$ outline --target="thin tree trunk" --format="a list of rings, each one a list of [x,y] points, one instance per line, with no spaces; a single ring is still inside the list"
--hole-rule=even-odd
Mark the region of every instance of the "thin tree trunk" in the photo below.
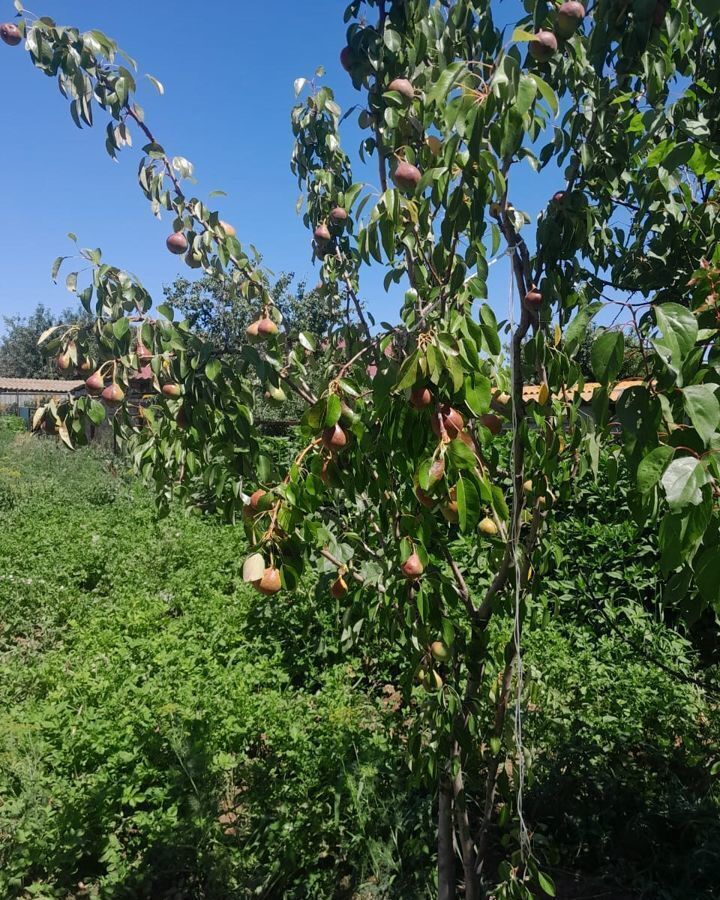
[[[439,788],[438,815],[438,900],[455,900],[456,894],[453,837],[452,804],[452,788],[449,778],[444,770],[440,775]]]
[[[461,756],[459,743],[455,740],[453,745],[452,762],[455,770],[452,776],[454,806],[463,865],[465,889],[465,900],[479,900],[480,894],[476,852],[472,837],[466,801],[464,782],[461,765]]]

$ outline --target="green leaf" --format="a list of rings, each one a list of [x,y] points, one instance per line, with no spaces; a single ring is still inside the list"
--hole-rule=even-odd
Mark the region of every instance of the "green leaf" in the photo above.
[[[671,509],[678,510],[688,505],[698,505],[702,500],[701,488],[707,483],[707,474],[699,459],[690,456],[674,459],[666,469],[661,480]]]
[[[70,257],[65,256],[61,256],[56,258],[53,264],[51,272],[51,277],[54,282],[57,280],[57,276],[61,267],[63,262]]]
[[[652,341],[654,347],[667,366],[679,377],[685,359],[695,345],[698,332],[698,323],[692,312],[684,307],[674,303],[664,303],[654,307],[656,322],[661,333],[660,337]]]
[[[144,75],[153,85],[161,96],[164,94],[164,87],[162,83],[156,78],[149,74]]]
[[[105,419],[105,408],[102,403],[92,398],[88,410],[88,416],[94,425],[99,426]]]
[[[325,427],[333,427],[339,421],[342,411],[341,400],[337,394],[330,394],[327,398],[327,407],[325,413]]]
[[[513,32],[511,38],[511,42],[527,42],[531,41],[535,39],[535,34],[519,27],[516,27]]]
[[[556,891],[554,883],[550,876],[542,872],[538,871],[538,881],[539,885],[546,895],[552,897],[556,897]]]
[[[491,386],[490,379],[483,375],[477,374],[473,374],[465,380],[463,397],[466,404],[472,413],[477,416],[483,415],[488,411],[490,404],[490,398]]]
[[[417,377],[418,352],[414,351],[403,363],[398,374],[398,381],[396,385],[396,390],[402,390],[406,388],[411,387],[415,384]]]
[[[459,526],[461,531],[466,532],[473,530],[477,525],[480,519],[480,499],[476,488],[474,484],[471,480],[460,477],[456,486],[459,521]]]
[[[314,352],[316,348],[316,343],[315,339],[312,335],[305,332],[300,332],[298,336],[298,340],[303,348],[310,352]]]
[[[600,301],[596,301],[585,306],[580,309],[568,326],[565,333],[565,349],[568,355],[573,355],[575,351],[579,348],[584,338],[592,318],[602,309],[604,304]]]
[[[460,469],[473,469],[477,464],[477,460],[473,451],[464,442],[459,439],[453,439],[447,447],[447,454],[449,459]]]
[[[130,323],[128,319],[123,317],[114,321],[112,325],[112,331],[116,340],[120,340],[130,331]]]
[[[625,344],[623,333],[618,331],[605,331],[594,340],[591,350],[591,366],[596,379],[603,384],[607,384],[615,379],[623,364]]]
[[[720,404],[716,394],[717,386],[711,384],[690,385],[683,389],[683,399],[685,410],[696,431],[707,447],[720,424]]]
[[[637,484],[640,491],[645,494],[649,493],[660,480],[670,460],[675,453],[675,449],[666,445],[660,445],[651,451],[648,455],[643,458],[638,467],[637,472]]]
[[[702,599],[716,610],[720,610],[720,546],[714,546],[702,552],[695,562],[694,566],[695,580]]]
[[[163,316],[170,321],[173,321],[174,317],[174,312],[171,306],[165,303],[158,305],[157,310],[158,313]]]
[[[75,293],[77,289],[78,273],[74,272],[69,274],[66,278],[66,287],[68,291]]]
[[[205,367],[205,373],[208,379],[214,382],[217,378],[221,371],[222,367],[221,361],[218,359],[210,359]]]

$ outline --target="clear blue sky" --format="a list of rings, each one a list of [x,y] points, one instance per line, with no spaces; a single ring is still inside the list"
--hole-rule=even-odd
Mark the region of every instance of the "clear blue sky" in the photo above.
[[[289,116],[294,101],[293,80],[323,66],[343,110],[359,100],[337,58],[345,41],[344,0],[308,0],[271,4],[222,1],[214,3],[127,0],[119,5],[78,0],[32,0],[33,13],[53,16],[59,23],[103,30],[139,61],[140,69],[162,80],[166,94],[161,98],[146,78],[141,81],[138,95],[149,125],[171,155],[182,155],[194,163],[199,197],[220,188],[229,194],[216,200],[222,216],[236,226],[241,241],[255,243],[274,272],[292,271],[314,284],[309,235],[295,211],[298,188],[288,166],[292,145]],[[39,301],[57,311],[74,302],[62,284],[54,286],[49,276],[53,258],[73,252],[66,233],[75,231],[82,246],[102,247],[106,261],[134,271],[159,303],[162,287],[185,269],[163,247],[170,219],[158,223],[136,184],[137,149],[124,150],[116,164],[104,152],[104,123],[98,115],[94,129],[77,130],[55,82],[34,69],[22,47],[0,46],[0,97],[4,138],[0,145],[4,231],[0,247],[0,315],[28,315]],[[534,216],[561,183],[558,171],[536,178],[525,164],[518,167],[512,194],[516,205]],[[375,318],[393,319],[399,300],[384,294],[381,273],[363,276],[363,295]],[[506,317],[509,270],[501,263],[491,269],[490,298],[500,316]],[[344,134],[344,147],[355,161],[359,133],[348,120]],[[502,22],[508,22],[520,9],[519,0],[497,0]],[[356,164],[356,180],[375,180],[375,171]],[[0,0],[0,21],[13,18],[10,0]]]

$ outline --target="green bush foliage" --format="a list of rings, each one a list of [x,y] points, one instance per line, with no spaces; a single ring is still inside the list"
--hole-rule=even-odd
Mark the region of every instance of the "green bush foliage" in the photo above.
[[[284,599],[259,597],[242,583],[237,531],[206,517],[171,513],[158,520],[148,495],[126,474],[119,460],[88,449],[71,455],[49,440],[7,435],[0,439],[0,561],[0,897],[365,898],[424,898],[434,893],[432,808],[424,793],[414,787],[404,759],[405,741],[418,705],[396,687],[405,665],[388,645],[362,640],[350,655],[340,651],[340,607],[329,597],[326,575]],[[710,769],[720,745],[717,711],[702,689],[682,679],[711,680],[692,642],[660,622],[650,600],[656,585],[654,545],[641,545],[624,503],[625,489],[588,485],[554,512],[555,567],[544,573],[526,632],[526,748],[532,760],[525,809],[546,867],[555,874],[579,867],[653,897],[712,897],[718,886],[718,791]],[[642,653],[611,629],[612,615],[626,616]],[[507,634],[499,619],[492,638],[498,660]],[[468,777],[478,799],[484,781],[479,769]],[[652,663],[643,654],[666,661],[677,677]],[[628,577],[613,579],[611,563]]]

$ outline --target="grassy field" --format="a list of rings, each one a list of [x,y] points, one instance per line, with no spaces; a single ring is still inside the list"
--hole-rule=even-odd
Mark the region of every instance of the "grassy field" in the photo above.
[[[295,597],[262,598],[242,585],[243,540],[237,530],[176,510],[157,519],[149,499],[118,462],[90,452],[70,454],[51,441],[4,434],[0,446],[0,897],[203,898],[298,897],[417,898],[433,896],[432,812],[426,792],[413,784],[402,754],[407,725],[419,700],[400,695],[403,664],[387,646],[362,647],[348,657],[338,649],[340,611],[323,584],[308,583]],[[606,896],[708,898],[720,895],[720,796],[710,769],[720,747],[717,701],[688,680],[709,678],[714,665],[701,661],[696,639],[675,634],[653,611],[653,542],[638,543],[617,497],[588,488],[559,520],[555,534],[557,566],[546,574],[526,636],[528,750],[534,761],[525,807],[538,847],[566,896],[585,896],[570,885],[579,870],[623,887]],[[581,583],[632,622],[633,645],[619,639],[600,611],[582,600]],[[664,660],[676,676],[648,660]]]

